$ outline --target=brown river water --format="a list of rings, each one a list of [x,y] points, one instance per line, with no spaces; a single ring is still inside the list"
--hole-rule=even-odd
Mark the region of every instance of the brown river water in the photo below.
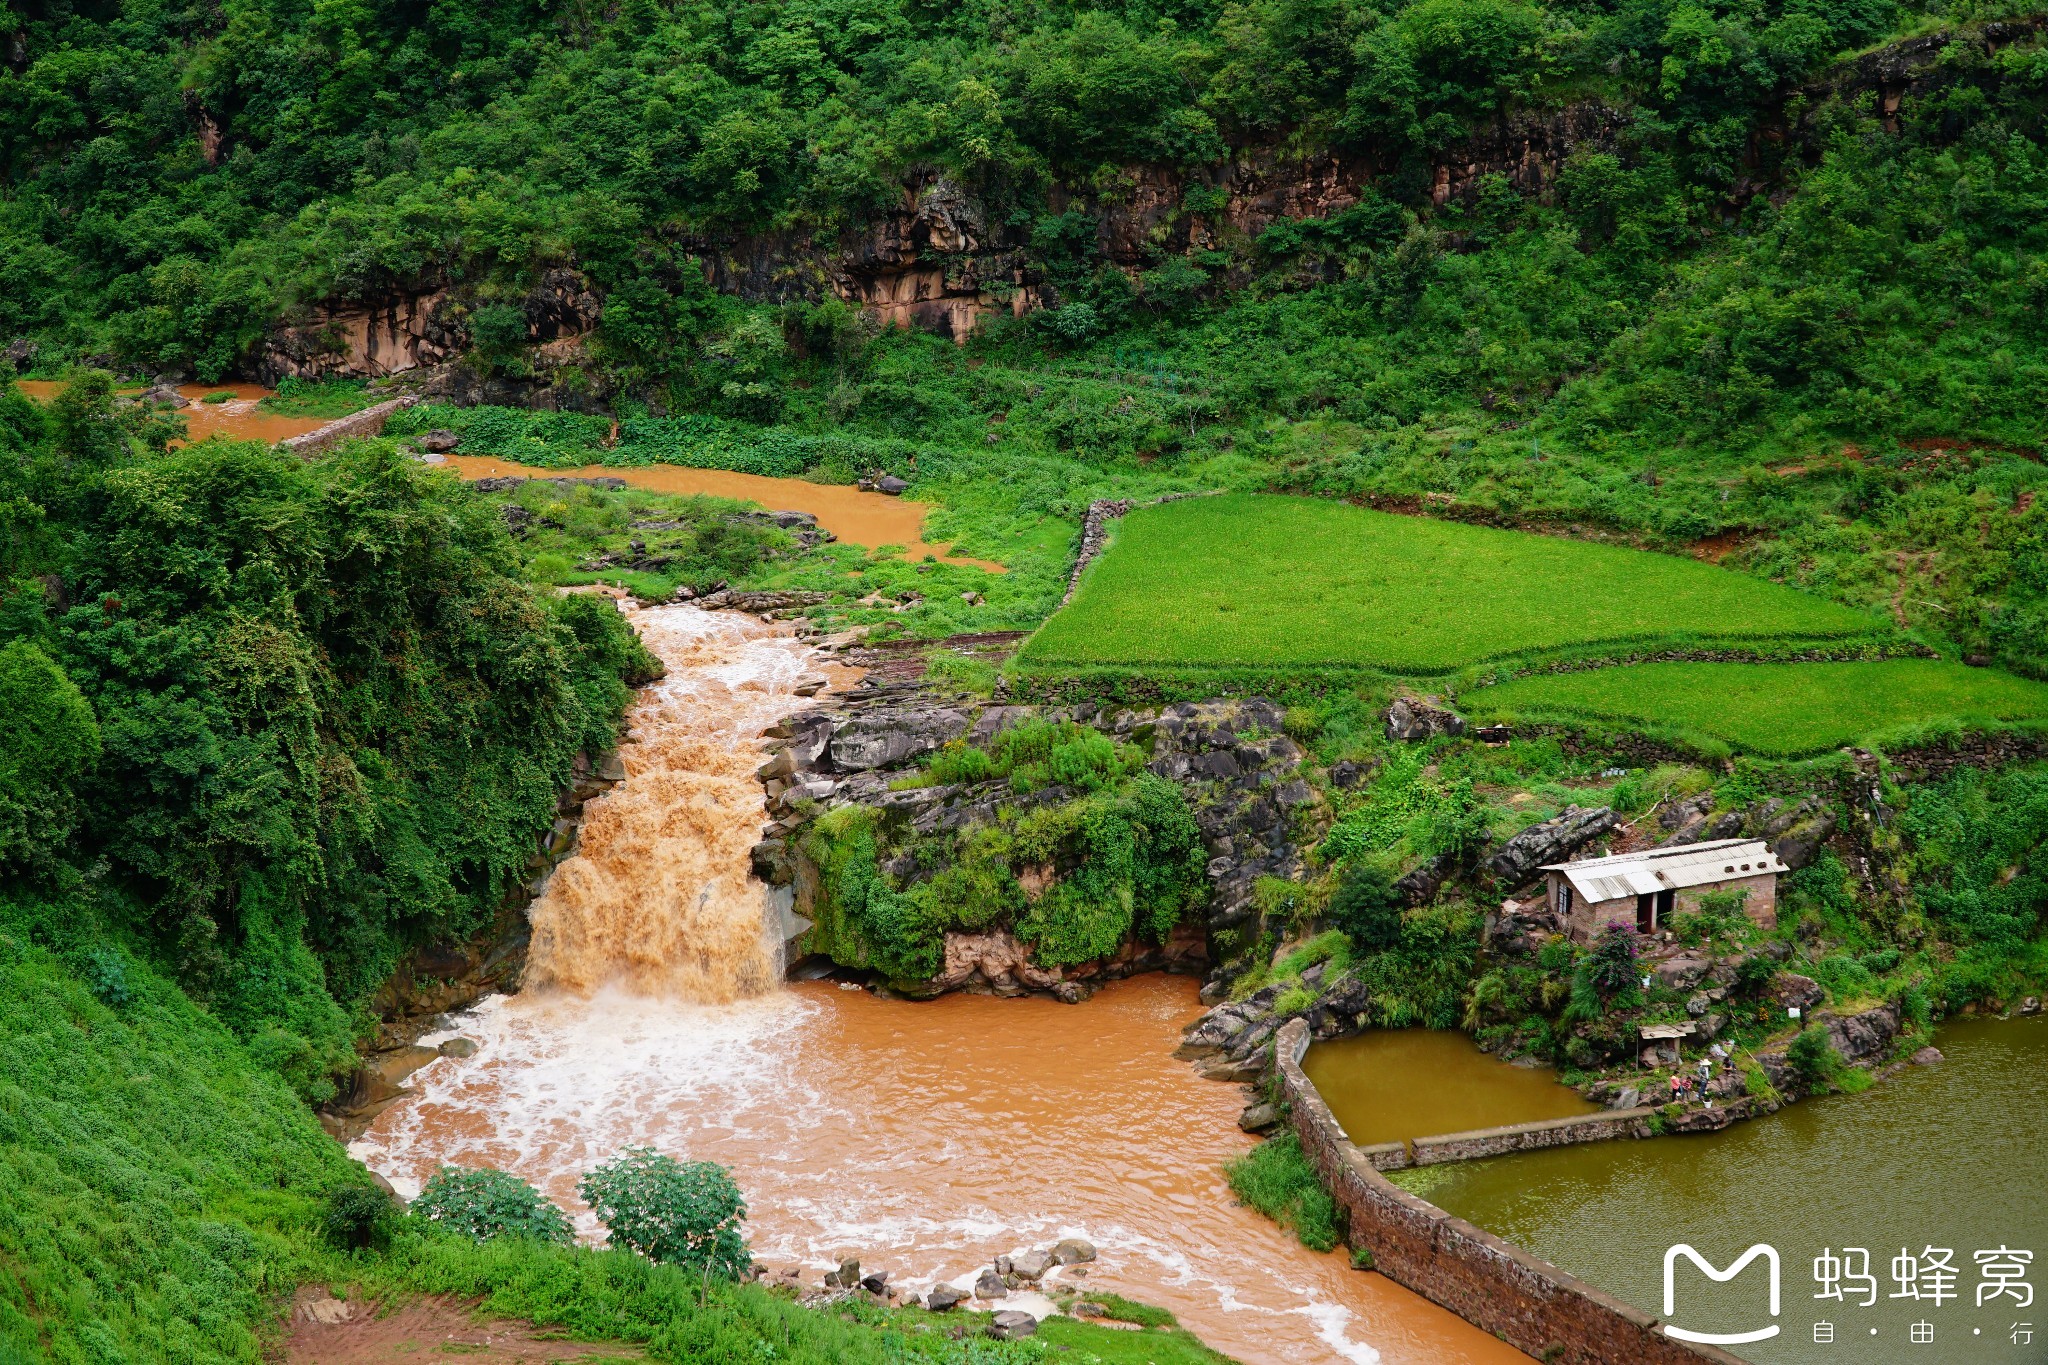
[[[467,481],[486,477],[573,478],[613,477],[653,492],[709,496],[755,502],[768,509],[808,512],[841,541],[867,548],[898,547],[902,558],[918,562],[929,557],[998,574],[1008,571],[1001,563],[952,554],[947,543],[927,543],[921,529],[932,505],[839,485],[669,465],[544,469],[484,456],[446,456],[445,466]],[[193,442],[215,435],[274,442],[318,429],[326,419],[285,417],[263,411],[257,404],[273,392],[255,384],[179,385],[180,394],[194,401],[182,410]],[[47,402],[65,386],[62,381],[19,380],[16,386],[37,402]],[[233,399],[214,405],[195,400],[220,392],[233,392]]]
[[[625,783],[591,802],[581,842],[536,903],[532,988],[454,1021],[480,1047],[472,1058],[439,1060],[413,1078],[417,1096],[383,1114],[352,1150],[410,1194],[442,1162],[497,1165],[534,1181],[599,1234],[573,1192],[578,1174],[632,1142],[730,1166],[749,1197],[751,1242],[763,1262],[822,1270],[850,1252],[912,1290],[946,1280],[967,1286],[993,1256],[1080,1235],[1100,1248],[1087,1282],[1167,1307],[1220,1351],[1262,1365],[1387,1361],[1392,1365],[1492,1365],[1526,1358],[1387,1280],[1310,1251],[1229,1196],[1219,1166],[1251,1145],[1235,1126],[1242,1090],[1202,1080],[1169,1053],[1199,1008],[1193,980],[1158,976],[1113,984],[1083,1005],[956,995],[923,1004],[888,1000],[830,981],[781,986],[776,943],[762,934],[764,889],[746,879],[747,851],[763,821],[755,737],[766,724],[807,704],[789,689],[821,661],[804,643],[743,617],[675,605],[631,614],[670,672],[635,704]]]
[[[944,562],[1003,573],[1003,564],[950,554],[947,544],[927,544],[922,538],[922,524],[932,505],[839,485],[662,464],[639,466],[590,465],[571,469],[549,469],[522,465],[492,457],[450,455],[445,463],[465,479],[512,476],[535,478],[618,478],[635,487],[663,493],[710,496],[756,502],[769,509],[808,512],[842,541],[872,549],[896,545],[904,558],[919,562],[930,555]]]
[[[309,432],[323,425],[326,419],[289,417],[265,412],[257,404],[273,392],[257,384],[225,383],[213,385],[191,384],[177,386],[179,394],[191,401],[178,413],[186,419],[191,443],[216,435],[226,435],[235,439],[274,442]],[[64,386],[63,381],[16,381],[17,387],[37,402],[49,402]],[[224,402],[208,404],[202,401],[207,395],[228,392],[235,396]]]

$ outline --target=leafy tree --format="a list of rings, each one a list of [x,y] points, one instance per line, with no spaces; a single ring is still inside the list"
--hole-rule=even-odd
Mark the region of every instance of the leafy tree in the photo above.
[[[8,716],[8,724],[0,729],[0,869],[49,872],[52,859],[68,839],[80,818],[75,793],[99,759],[102,738],[91,707],[74,682],[36,646],[19,640],[0,646],[0,713]]]
[[[1786,1059],[1794,1074],[1809,1094],[1817,1094],[1826,1092],[1841,1074],[1846,1064],[1836,1050],[1827,1029],[1818,1025],[1811,1025],[1802,1031],[1787,1048]]]
[[[444,1165],[430,1178],[410,1207],[411,1215],[458,1232],[477,1242],[507,1235],[566,1245],[573,1241],[573,1229],[563,1212],[530,1184],[503,1171],[490,1168],[466,1169]]]
[[[610,1233],[612,1244],[635,1251],[655,1261],[676,1264],[722,1278],[737,1278],[747,1271],[750,1259],[741,1229],[747,1212],[741,1192],[723,1167],[711,1162],[680,1162],[649,1147],[631,1147],[589,1172],[579,1182],[578,1191]]]
[[[1375,953],[1394,947],[1400,940],[1403,922],[1403,900],[1384,868],[1370,862],[1360,862],[1347,872],[1332,899],[1329,912],[1329,924],[1345,933],[1359,953]]]

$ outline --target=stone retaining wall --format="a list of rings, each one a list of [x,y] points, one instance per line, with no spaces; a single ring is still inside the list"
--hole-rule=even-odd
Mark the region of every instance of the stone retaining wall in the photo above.
[[[1659,1320],[1602,1292],[1517,1247],[1391,1184],[1349,1140],[1299,1064],[1311,1040],[1305,1023],[1295,1019],[1275,1038],[1276,1068],[1293,1129],[1346,1217],[1350,1245],[1371,1251],[1377,1271],[1521,1350],[1555,1365],[1742,1365],[1737,1358],[1714,1348],[1678,1342],[1657,1330]]]
[[[1643,1138],[1651,1135],[1649,1120],[1655,1111],[1647,1106],[1578,1117],[1570,1117],[1414,1139],[1411,1144],[1413,1165],[1425,1166],[1619,1138]]]
[[[310,432],[280,442],[283,448],[302,457],[308,457],[321,452],[346,439],[379,435],[391,415],[412,405],[418,400],[410,395],[385,401],[330,422]]]

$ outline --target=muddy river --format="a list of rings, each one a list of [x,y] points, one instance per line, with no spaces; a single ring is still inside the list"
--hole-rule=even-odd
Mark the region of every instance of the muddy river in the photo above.
[[[904,558],[919,562],[928,556],[997,573],[1007,571],[1000,563],[950,554],[947,544],[927,544],[922,538],[922,524],[932,505],[865,491],[855,487],[672,465],[624,466],[591,465],[570,469],[547,469],[522,465],[492,457],[451,455],[446,464],[466,479],[507,476],[592,478],[609,476],[654,492],[711,496],[756,502],[769,509],[808,512],[842,541],[872,549],[896,545]]]
[[[1316,1255],[1228,1196],[1219,1165],[1251,1144],[1235,1127],[1241,1088],[1202,1081],[1168,1054],[1199,1009],[1193,980],[1155,976],[1112,985],[1082,1006],[955,995],[924,1004],[889,1001],[827,981],[780,987],[776,939],[763,935],[762,888],[746,879],[747,852],[763,819],[754,738],[765,724],[805,705],[789,688],[819,662],[800,642],[739,616],[662,606],[632,616],[670,673],[636,703],[626,782],[590,804],[578,852],[562,864],[536,906],[532,988],[455,1021],[480,1046],[473,1058],[440,1060],[416,1076],[417,1096],[385,1112],[352,1150],[410,1192],[441,1162],[496,1165],[528,1177],[574,1212],[577,1174],[631,1142],[730,1166],[749,1196],[751,1241],[760,1260],[822,1271],[850,1252],[912,1289],[944,1279],[967,1286],[994,1255],[1081,1235],[1101,1250],[1088,1282],[1168,1307],[1219,1350],[1266,1365],[1385,1361],[1402,1365],[1492,1365],[1526,1358],[1377,1275],[1352,1271],[1339,1255]]]
[[[273,391],[255,384],[224,383],[215,385],[191,384],[177,386],[179,394],[190,401],[178,412],[188,423],[189,441],[196,442],[217,434],[243,440],[259,440],[272,443],[318,429],[327,419],[288,417],[266,412],[258,404]],[[19,380],[16,386],[37,402],[47,402],[65,387],[62,381]],[[231,398],[214,404],[203,401],[209,395],[229,393]]]

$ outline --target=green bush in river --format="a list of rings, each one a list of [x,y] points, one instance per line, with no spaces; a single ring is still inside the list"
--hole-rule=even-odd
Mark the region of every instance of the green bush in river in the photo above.
[[[1266,1140],[1250,1152],[1225,1164],[1225,1172],[1231,1191],[1240,1201],[1295,1233],[1303,1245],[1320,1252],[1332,1251],[1338,1243],[1337,1208],[1292,1132]]]
[[[1111,954],[1133,933],[1160,943],[1205,892],[1205,855],[1199,830],[1179,788],[1147,772],[1108,790],[967,827],[925,848],[934,870],[907,885],[896,886],[881,866],[891,833],[878,810],[857,806],[836,807],[814,820],[804,836],[804,850],[819,869],[819,949],[850,965],[873,967],[908,983],[933,976],[941,963],[944,932],[1008,923],[1045,966],[1071,965]],[[1028,896],[1019,877],[1036,868],[1050,880]],[[1042,747],[1048,758],[1077,742],[1053,738]],[[963,765],[968,748],[940,758],[943,765]]]

